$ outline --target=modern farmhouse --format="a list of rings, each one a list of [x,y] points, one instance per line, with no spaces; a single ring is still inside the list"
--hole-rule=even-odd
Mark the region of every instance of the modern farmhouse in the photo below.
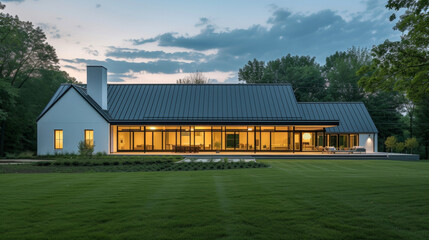
[[[367,152],[377,152],[377,130],[364,104],[360,102],[297,102],[291,85],[285,84],[149,84],[107,84],[107,69],[101,66],[87,66],[87,85],[69,84],[62,84],[37,119],[38,155],[77,152],[80,140],[95,145],[95,152],[118,153],[197,152],[273,152],[284,153],[321,151],[325,146],[332,146],[338,149],[347,149],[357,146],[364,146]]]

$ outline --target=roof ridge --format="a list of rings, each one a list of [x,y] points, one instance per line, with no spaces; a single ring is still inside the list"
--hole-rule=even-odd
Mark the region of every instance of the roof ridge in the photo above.
[[[108,85],[157,85],[157,86],[164,85],[169,85],[188,86],[293,86],[289,83],[219,83],[199,84],[186,84],[166,83],[128,83],[124,84],[118,83],[108,83]],[[87,85],[85,84],[79,84],[82,85]]]
[[[364,104],[364,102],[298,102],[298,104]]]

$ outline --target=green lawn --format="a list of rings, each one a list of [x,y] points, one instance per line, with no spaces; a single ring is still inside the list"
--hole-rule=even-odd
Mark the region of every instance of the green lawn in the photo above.
[[[0,174],[0,239],[213,239],[425,239],[429,239],[429,162],[374,161],[306,160],[269,160],[271,168],[169,172],[63,173],[37,174]]]

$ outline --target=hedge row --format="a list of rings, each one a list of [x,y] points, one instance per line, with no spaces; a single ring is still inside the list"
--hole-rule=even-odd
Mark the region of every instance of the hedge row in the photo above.
[[[92,160],[84,159],[76,159],[72,160],[66,159],[60,159],[53,161],[47,161],[37,162],[33,165],[40,166],[48,166],[52,165],[57,166],[103,166],[126,165],[135,165],[146,164],[167,163],[171,163],[175,161],[170,158],[148,158],[146,159],[90,159]]]
[[[136,162],[126,161],[122,162],[116,161],[108,162],[110,161],[96,162],[96,163],[88,161],[83,162],[75,161],[64,161],[62,162],[39,162],[34,164],[37,166],[58,167],[59,169],[64,168],[81,168],[94,167],[89,171],[103,171],[103,169],[107,171],[177,171],[184,171],[207,170],[239,169],[240,168],[259,168],[268,167],[269,165],[263,163],[253,162],[236,162],[232,163],[218,162],[200,163],[202,162],[179,163],[169,162],[142,162],[138,163]],[[117,169],[113,168],[116,166]]]

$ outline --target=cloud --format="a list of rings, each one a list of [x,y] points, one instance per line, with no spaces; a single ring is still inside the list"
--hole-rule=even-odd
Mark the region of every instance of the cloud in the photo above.
[[[310,14],[296,13],[289,10],[273,6],[271,15],[264,24],[255,24],[246,28],[226,29],[217,29],[208,18],[200,18],[195,26],[201,27],[200,32],[195,35],[180,34],[173,32],[166,32],[153,37],[129,40],[136,48],[110,47],[107,52],[105,61],[98,61],[87,59],[73,59],[73,63],[83,63],[107,65],[110,71],[115,73],[138,72],[174,74],[180,72],[193,72],[197,70],[204,72],[237,72],[239,68],[254,58],[266,61],[275,59],[289,54],[315,56],[318,62],[323,63],[327,57],[337,51],[345,50],[353,46],[364,47],[370,47],[383,41],[387,38],[399,38],[399,34],[392,30],[393,23],[388,21],[389,12],[384,7],[385,2],[380,0],[369,0],[365,11],[345,18],[338,13],[329,9],[316,12]],[[152,43],[163,49],[174,48],[186,49],[174,52],[144,50],[148,43]],[[137,62],[138,58],[150,59],[149,62]],[[236,81],[237,77],[233,76],[227,81]],[[205,51],[212,51],[214,54],[204,54]]]
[[[92,45],[88,46],[90,47],[84,47],[83,50],[89,54],[94,56],[98,56],[99,55],[99,51],[95,49],[94,49]]]
[[[196,52],[177,52],[169,53],[162,51],[150,51],[128,48],[124,48],[110,47],[106,54],[107,57],[121,58],[128,59],[144,58],[151,59],[174,60],[182,60],[199,61],[208,56],[204,54]]]
[[[50,37],[54,39],[58,39],[62,38],[64,34],[61,33],[59,29],[58,29],[56,25],[51,24],[47,23],[38,23],[37,25]],[[67,36],[70,36],[68,33]]]
[[[63,67],[75,70],[76,71],[83,72],[81,71],[85,71],[87,70],[83,69],[70,65],[65,65],[61,66]]]
[[[207,25],[211,22],[210,21],[208,18],[204,17],[203,17],[201,18],[200,18],[198,23],[195,24],[195,27],[199,27]]]
[[[96,8],[101,8],[102,5],[98,3],[96,4]]]

